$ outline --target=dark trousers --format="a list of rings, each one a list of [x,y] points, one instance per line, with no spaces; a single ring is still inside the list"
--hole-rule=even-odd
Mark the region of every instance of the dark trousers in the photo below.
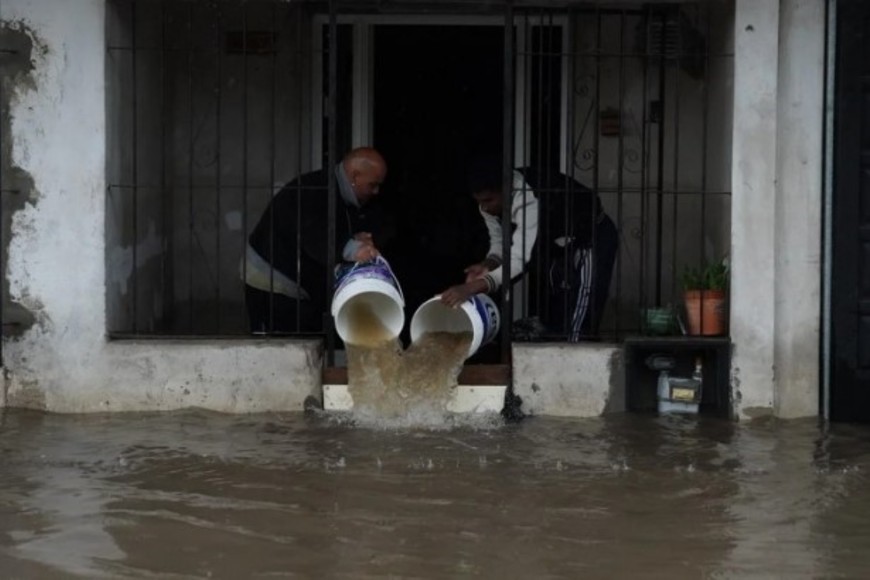
[[[267,292],[245,285],[245,297],[249,320],[249,328],[252,333],[262,333],[319,332],[322,328],[322,308],[316,308],[309,300],[299,300],[280,294]]]
[[[567,337],[568,341],[573,342],[597,337],[602,316],[607,302],[614,264],[619,242],[618,231],[609,216],[604,215],[602,220],[597,223],[592,247],[580,249],[576,265],[572,254],[568,259],[560,258],[553,261],[550,270],[550,295],[548,316],[545,324],[550,331]]]

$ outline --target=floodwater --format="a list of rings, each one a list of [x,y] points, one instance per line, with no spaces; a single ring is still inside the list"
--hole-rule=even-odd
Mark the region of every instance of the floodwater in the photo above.
[[[870,428],[851,426],[819,427],[815,421],[736,423],[701,417],[656,417],[626,414],[586,420],[561,420],[533,417],[509,426],[492,417],[436,428],[362,427],[334,416],[291,414],[232,416],[201,412],[67,416],[8,410],[0,416],[0,578],[16,578],[867,578],[870,568]]]

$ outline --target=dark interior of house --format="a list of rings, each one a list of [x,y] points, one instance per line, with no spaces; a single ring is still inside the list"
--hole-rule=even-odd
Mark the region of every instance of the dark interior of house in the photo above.
[[[485,152],[500,152],[502,147],[503,31],[499,26],[401,26],[380,25],[375,28],[374,125],[375,145],[387,159],[390,170],[382,190],[383,201],[397,217],[398,230],[394,242],[384,250],[403,286],[408,319],[422,302],[445,289],[446,285],[463,282],[465,266],[485,258],[489,242],[484,223],[465,185],[465,174],[468,160]]]

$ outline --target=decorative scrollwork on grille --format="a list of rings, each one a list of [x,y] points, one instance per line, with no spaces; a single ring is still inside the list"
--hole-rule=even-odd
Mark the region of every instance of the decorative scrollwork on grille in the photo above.
[[[642,157],[639,151],[634,148],[627,148],[623,150],[623,167],[624,171],[635,174],[642,172]]]

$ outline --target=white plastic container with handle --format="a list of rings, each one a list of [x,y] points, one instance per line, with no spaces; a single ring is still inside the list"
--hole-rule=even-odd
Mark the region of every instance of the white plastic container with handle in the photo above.
[[[337,280],[332,302],[331,313],[334,318],[336,331],[343,341],[348,342],[352,341],[352,313],[355,307],[360,305],[367,306],[392,337],[398,337],[404,325],[404,298],[399,283],[386,260],[381,256],[372,261],[357,263],[340,276]]]
[[[411,341],[416,342],[423,334],[431,332],[446,332],[457,333],[468,332],[472,334],[472,339],[466,359],[476,353],[479,348],[488,343],[497,335],[500,325],[500,318],[498,308],[491,298],[484,294],[476,294],[455,308],[449,306],[440,301],[440,296],[436,296],[423,303],[413,315],[410,328]]]

